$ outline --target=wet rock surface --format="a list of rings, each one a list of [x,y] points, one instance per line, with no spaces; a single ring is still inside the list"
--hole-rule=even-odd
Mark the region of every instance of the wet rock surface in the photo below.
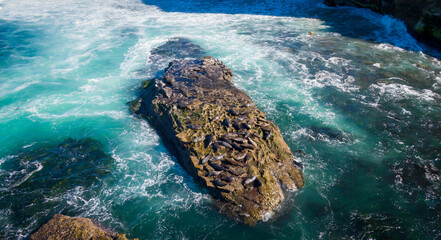
[[[324,3],[330,6],[350,6],[368,8],[378,13],[391,15],[404,21],[407,26],[409,31],[416,37],[441,50],[441,0],[324,0]]]
[[[64,215],[56,214],[51,220],[38,229],[38,231],[31,235],[30,240],[128,240],[124,234],[112,233],[106,230],[101,228],[93,223],[90,219],[79,217],[69,217]]]
[[[148,119],[164,139],[166,144],[191,174],[219,200],[219,206],[222,212],[240,221],[252,225],[274,211],[285,198],[284,189],[293,190],[300,188],[304,185],[304,177],[289,148],[282,138],[279,128],[265,117],[265,113],[261,112],[247,95],[232,84],[233,72],[219,61],[209,56],[198,60],[178,60],[171,63],[161,78],[153,80],[143,86],[143,91],[139,99],[132,106],[132,111]]]

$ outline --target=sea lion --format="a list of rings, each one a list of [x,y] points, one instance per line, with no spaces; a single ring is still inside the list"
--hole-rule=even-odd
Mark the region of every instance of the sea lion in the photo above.
[[[228,133],[226,134],[221,137],[229,139],[233,138],[238,137],[238,134],[236,133]]]
[[[231,140],[222,136],[218,139],[220,140],[228,143],[230,144],[233,142]]]
[[[258,146],[256,142],[250,138],[248,137],[247,139],[250,144],[254,146],[254,148],[258,148]]]
[[[265,132],[263,136],[263,139],[266,140],[270,138],[272,134],[272,133],[271,129],[270,131]]]
[[[244,165],[234,160],[228,158],[224,161],[227,163],[231,165],[237,166],[241,166]]]
[[[246,162],[251,159],[251,156],[248,152],[244,158],[245,163]]]
[[[243,116],[236,118],[235,121],[240,122],[241,122],[247,118]]]
[[[229,109],[228,112],[230,114],[233,116],[238,116],[238,113],[233,109]]]
[[[201,164],[205,164],[206,163],[212,158],[212,154],[208,154],[201,160]]]
[[[187,127],[193,130],[198,130],[202,129],[202,127],[198,125],[193,124],[189,124],[188,126],[187,124]]]
[[[243,135],[244,138],[248,138],[250,136],[251,132],[249,129],[248,131],[246,131]]]
[[[214,144],[213,142],[213,150],[215,153],[218,152],[218,151],[220,147],[219,143],[215,142]]]
[[[235,176],[241,176],[246,173],[245,172],[243,169],[244,168],[228,167],[227,172]]]
[[[222,177],[221,179],[227,182],[231,182],[235,180],[235,177],[229,176],[224,176],[226,177]]]
[[[222,172],[218,171],[210,171],[208,175],[208,177],[213,176],[217,176]]]
[[[227,127],[231,127],[231,123],[229,119],[230,118],[225,118],[223,122],[222,121],[222,125],[226,126]]]
[[[251,126],[250,125],[246,123],[242,123],[241,126],[241,127],[249,130],[250,128],[251,130]]]
[[[227,185],[227,184],[218,179],[216,179],[213,181],[216,186],[222,186],[220,187]]]
[[[253,182],[257,179],[257,176],[253,176],[253,177],[246,178],[243,183],[243,185],[247,185]]]
[[[246,142],[247,141],[243,138],[233,138],[232,140],[237,143],[238,143],[242,144]]]
[[[262,186],[263,184],[257,177],[254,182],[254,187],[257,187],[258,188]]]
[[[257,120],[263,122],[267,122],[269,121],[263,118],[259,117],[258,116]]]
[[[204,147],[207,148],[213,144],[214,140],[214,136],[211,134],[207,135],[206,136],[204,142]]]
[[[239,151],[243,150],[243,147],[242,146],[235,143],[232,143],[231,145],[235,150]]]
[[[245,143],[240,145],[242,148],[247,148],[253,150],[254,150],[254,146],[250,144]]]
[[[303,168],[303,164],[300,162],[296,162],[298,161],[293,160],[293,163],[297,166],[302,169]]]
[[[215,156],[211,159],[214,161],[218,161],[222,159],[223,159],[226,154],[227,153],[223,153],[223,154]]]
[[[239,160],[240,160],[244,159],[247,154],[246,152],[242,152],[244,153],[240,153],[234,156],[234,159]]]
[[[211,119],[210,121],[211,122],[209,123],[214,122],[220,119],[220,117],[221,116],[217,115]]]
[[[232,145],[227,142],[223,141],[218,141],[219,145],[221,145],[229,149],[233,149]]]
[[[240,130],[241,128],[241,127],[236,121],[235,123],[234,121],[233,126],[236,130]]]
[[[199,136],[201,137],[198,137],[192,140],[194,141],[191,142],[196,143],[197,143],[201,141],[206,137],[203,136]]]
[[[211,161],[210,166],[214,168],[213,169],[217,171],[221,171],[225,170],[225,167],[222,166],[217,163],[212,162]]]

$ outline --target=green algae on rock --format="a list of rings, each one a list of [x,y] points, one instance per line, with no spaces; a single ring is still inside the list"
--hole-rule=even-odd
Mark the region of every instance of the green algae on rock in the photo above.
[[[251,225],[271,214],[285,198],[284,189],[295,190],[304,186],[304,175],[289,148],[283,139],[279,129],[275,124],[265,118],[265,114],[258,109],[248,95],[234,86],[231,81],[233,76],[232,71],[221,62],[211,57],[205,57],[197,60],[178,60],[171,62],[161,78],[152,80],[143,90],[132,111],[148,119],[164,139],[169,148],[177,157],[187,170],[192,175],[218,199],[221,211],[237,220]]]
[[[101,228],[93,223],[90,219],[79,217],[71,217],[63,215],[57,214],[50,220],[45,224],[36,232],[31,235],[30,240],[128,240],[124,234],[112,233],[108,231]]]

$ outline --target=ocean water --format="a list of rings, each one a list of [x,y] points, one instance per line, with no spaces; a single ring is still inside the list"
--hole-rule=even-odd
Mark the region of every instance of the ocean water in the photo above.
[[[260,1],[144,0],[67,0],[63,1],[45,0],[0,1],[0,180],[0,239],[25,239],[55,213],[91,218],[106,228],[142,239],[441,239],[441,64],[439,52],[423,45],[410,36],[401,21],[363,9],[326,7],[317,0]],[[126,103],[137,98],[141,81],[157,76],[167,65],[167,61],[156,61],[150,56],[153,49],[176,37],[185,38],[198,45],[209,55],[218,58],[234,71],[234,84],[252,97],[260,109],[279,126],[290,148],[304,165],[306,184],[303,189],[288,193],[288,199],[278,212],[276,217],[251,227],[232,221],[219,213],[208,194],[184,170],[167,150],[154,130],[144,120],[131,116]],[[68,185],[62,189],[34,184],[32,189],[19,186],[41,170],[40,160],[10,168],[25,153],[53,148],[69,138],[77,139],[92,138],[101,142],[105,153],[113,158],[109,172],[85,183]],[[25,173],[27,178],[16,179]]]

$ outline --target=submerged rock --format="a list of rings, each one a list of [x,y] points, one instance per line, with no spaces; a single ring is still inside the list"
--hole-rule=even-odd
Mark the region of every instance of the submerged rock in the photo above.
[[[192,43],[188,38],[176,37],[178,38],[173,38],[169,40],[164,44],[158,47],[154,48],[151,52],[151,60],[158,60],[155,58],[170,58],[174,59],[193,58],[199,58],[204,55],[204,51],[199,45]]]
[[[11,236],[15,234],[20,234],[18,229],[33,229],[49,219],[47,217],[62,211],[71,214],[78,214],[77,199],[73,199],[72,195],[79,195],[83,201],[87,200],[99,193],[103,185],[103,180],[109,176],[114,167],[114,159],[103,151],[103,147],[100,142],[90,138],[77,140],[68,139],[56,145],[37,147],[30,147],[13,156],[3,163],[0,173],[0,210],[11,224],[10,229],[0,228],[0,239],[4,236]],[[71,204],[66,204],[67,200]]]
[[[209,189],[213,196],[219,200],[221,211],[238,220],[251,225],[262,219],[264,215],[274,211],[285,197],[283,189],[295,190],[304,186],[304,176],[299,167],[293,162],[294,158],[276,125],[265,118],[265,113],[261,112],[247,95],[232,84],[233,72],[219,61],[210,57],[197,60],[183,60],[173,61],[166,70],[163,77],[154,80],[142,91],[140,105],[136,113],[146,117],[166,141],[166,144],[182,163],[188,172],[200,181],[203,186]],[[193,141],[203,135],[209,136],[209,141]],[[182,101],[187,103],[184,108],[178,106]],[[217,147],[207,147],[212,144]],[[169,89],[168,93],[163,89]]]
[[[108,231],[101,228],[93,223],[90,219],[79,217],[69,217],[64,215],[56,214],[51,220],[38,229],[38,231],[31,235],[30,240],[128,240],[124,234],[112,233]]]

